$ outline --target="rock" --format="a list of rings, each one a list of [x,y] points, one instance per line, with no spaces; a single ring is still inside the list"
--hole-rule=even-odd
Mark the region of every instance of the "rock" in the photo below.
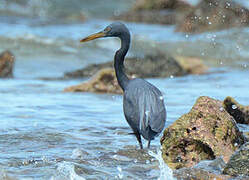
[[[10,52],[9,51],[5,51],[1,54],[0,55],[0,78],[9,78],[13,77],[13,68],[15,60],[15,59],[14,55]]]
[[[188,74],[203,74],[207,73],[208,68],[207,66],[203,64],[202,60],[201,60],[198,58],[194,57],[190,57],[176,56],[175,58],[176,60],[180,65],[187,73]]]
[[[227,174],[234,176],[242,175],[246,175],[249,179],[249,142],[247,142],[238,150],[232,155],[224,170],[224,173]]]
[[[249,132],[243,132],[245,137],[246,137],[247,141],[249,141]]]
[[[194,168],[181,168],[181,169],[174,171],[174,175],[177,179],[184,180],[227,180],[231,179],[231,176],[226,175],[222,175],[209,172],[202,169]]]
[[[123,21],[141,22],[163,24],[175,24],[177,19],[184,16],[182,15],[188,12],[191,6],[190,4],[183,0],[137,0],[135,4],[132,10],[131,10],[120,15],[115,16],[114,19],[125,20]]]
[[[162,156],[164,160],[170,168],[177,169],[185,167],[190,167],[198,163],[199,161],[207,159],[211,160],[217,158],[215,157],[223,156],[223,159],[226,163],[235,150],[236,150],[245,142],[245,138],[236,125],[236,123],[232,116],[229,115],[224,109],[221,101],[217,100],[207,97],[203,96],[203,97],[198,98],[195,104],[192,108],[190,112],[184,115],[174,122],[172,125],[165,129],[163,136],[161,139],[162,151]]]
[[[184,0],[137,0],[134,6],[134,10],[142,10],[146,9],[150,10],[155,9],[159,10],[166,9],[172,9],[170,10],[179,9],[186,9],[192,6]]]
[[[161,54],[157,54],[156,56],[152,56],[148,55],[143,59],[137,58],[126,58],[125,63],[125,69],[126,73],[130,76],[136,76],[141,78],[156,77],[168,77],[172,75],[175,76],[179,76],[187,74],[187,73],[179,64],[173,57],[168,56]],[[74,72],[65,74],[65,78],[74,77],[81,77],[90,76],[96,73],[99,69],[104,68],[112,68],[113,66],[113,61],[111,61],[106,63],[100,64],[94,64],[87,67],[81,70],[78,70]]]
[[[138,58],[126,58],[125,63],[126,73],[130,76],[134,76],[142,78],[150,78],[163,77],[176,76],[180,76],[188,74],[202,74],[206,72],[207,68],[202,62],[202,61],[196,58],[181,57],[179,56],[175,58],[166,55],[162,53],[158,53],[154,56],[152,55],[145,55],[144,59]],[[91,76],[96,73],[99,69],[106,68],[113,68],[113,61],[101,64],[96,64],[90,65],[83,69],[72,72],[65,73],[64,78],[72,78],[87,77]]]
[[[249,124],[249,106],[245,106],[241,105],[231,97],[228,96],[223,102],[223,105],[226,111],[232,116],[233,116],[236,122],[242,124]]]
[[[69,87],[63,90],[66,92],[86,92],[105,93],[121,94],[123,90],[119,87],[115,74],[114,70],[110,68],[104,68],[96,73],[96,74],[92,79],[87,82],[83,83],[79,85]]]
[[[171,25],[176,23],[176,13],[172,11],[167,11],[163,10],[157,11],[159,10],[142,10],[136,11],[132,10],[115,16],[112,18],[115,20],[119,20],[131,22],[139,22],[155,24],[164,24]]]
[[[242,6],[231,0],[203,0],[186,15],[182,20],[177,23],[176,31],[191,33],[198,33],[207,31],[211,31],[224,29],[234,27],[249,26],[249,10]]]

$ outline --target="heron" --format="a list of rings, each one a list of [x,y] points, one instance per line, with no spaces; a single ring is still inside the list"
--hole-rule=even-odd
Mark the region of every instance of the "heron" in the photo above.
[[[121,48],[116,51],[114,58],[114,68],[118,83],[123,91],[123,110],[126,120],[133,131],[133,133],[136,137],[138,142],[141,149],[143,149],[143,145],[142,143],[141,136],[148,141],[147,147],[149,150],[151,141],[152,140],[161,133],[164,128],[166,120],[166,111],[164,103],[164,99],[162,94],[159,89],[150,83],[143,79],[137,78],[129,79],[124,70],[124,63],[125,57],[129,49],[130,45],[130,33],[127,27],[121,22],[114,22],[106,27],[103,31],[93,34],[79,41],[81,42],[85,42],[93,40],[98,38],[105,37],[118,37],[121,41]]]

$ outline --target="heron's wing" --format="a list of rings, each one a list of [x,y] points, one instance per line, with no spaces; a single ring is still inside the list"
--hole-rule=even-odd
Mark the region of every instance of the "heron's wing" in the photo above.
[[[163,97],[161,93],[158,89],[153,86],[151,86],[148,91],[143,91],[140,93],[144,95],[142,96],[140,96],[140,101],[139,99],[140,106],[139,104],[140,114],[140,127],[141,129],[145,129],[150,126],[151,129],[156,132],[160,132],[163,130],[165,123],[166,117],[166,113],[164,104]]]
[[[163,98],[161,93],[157,88],[145,81],[139,81],[128,89],[125,93],[124,98],[124,109],[125,115],[127,120],[130,125],[135,127],[139,130],[145,130],[150,126],[151,129],[156,132],[161,132],[164,127],[166,118],[166,113],[164,105]]]

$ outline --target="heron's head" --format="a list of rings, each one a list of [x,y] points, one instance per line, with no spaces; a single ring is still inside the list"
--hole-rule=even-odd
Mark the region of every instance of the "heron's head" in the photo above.
[[[119,22],[114,22],[116,23],[113,23],[107,26],[104,30],[97,33],[91,35],[81,40],[80,42],[85,42],[93,40],[98,38],[105,37],[120,37],[120,38],[125,35],[128,34],[129,34],[129,30],[127,28],[123,23]]]

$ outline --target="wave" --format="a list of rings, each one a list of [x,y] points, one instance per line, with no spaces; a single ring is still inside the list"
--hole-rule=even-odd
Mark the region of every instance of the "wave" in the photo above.
[[[132,4],[132,0],[125,0],[127,1],[119,0],[107,0],[103,1],[93,0],[73,0],[69,1],[65,0],[3,0],[0,4],[0,15],[20,16],[29,17],[38,17],[44,20],[52,20],[71,21],[85,21],[86,18],[91,17],[100,17],[100,18],[113,16],[113,14],[118,13],[125,11],[130,8]]]

